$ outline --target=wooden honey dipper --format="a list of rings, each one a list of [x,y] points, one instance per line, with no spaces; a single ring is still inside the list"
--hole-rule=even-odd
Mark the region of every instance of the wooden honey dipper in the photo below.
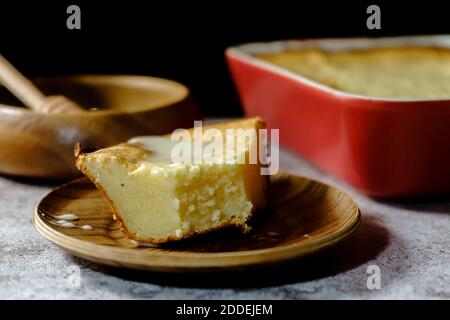
[[[76,103],[61,95],[46,96],[1,55],[0,56],[0,83],[4,86],[20,100],[27,107],[37,112],[44,113],[73,113],[82,112],[84,109]]]

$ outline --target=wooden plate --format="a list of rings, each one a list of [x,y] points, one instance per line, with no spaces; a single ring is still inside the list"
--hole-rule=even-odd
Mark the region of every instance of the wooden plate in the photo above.
[[[285,173],[281,173],[271,177],[270,208],[265,212],[259,213],[252,222],[252,231],[245,235],[234,229],[222,230],[192,239],[158,246],[141,246],[136,242],[125,237],[112,215],[111,209],[92,183],[85,178],[77,179],[50,192],[38,205],[34,215],[34,223],[38,231],[48,239],[76,256],[107,265],[137,269],[172,272],[193,271],[218,271],[240,269],[282,262],[292,259],[306,256],[333,245],[349,236],[359,226],[360,214],[358,207],[348,195],[333,187],[301,177]],[[70,213],[81,218],[76,221],[69,221],[76,227],[64,227],[57,224],[58,216]],[[82,229],[83,225],[90,225],[93,229]]]

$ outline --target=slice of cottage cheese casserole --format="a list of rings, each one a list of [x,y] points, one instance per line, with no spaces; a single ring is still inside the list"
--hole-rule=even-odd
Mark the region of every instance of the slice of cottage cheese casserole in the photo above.
[[[247,222],[255,211],[264,207],[265,203],[268,178],[260,173],[261,162],[249,163],[251,149],[258,145],[258,134],[241,141],[237,141],[231,149],[223,151],[209,147],[208,142],[204,135],[197,137],[202,148],[198,158],[194,161],[195,150],[191,155],[191,161],[173,162],[173,149],[184,145],[167,137],[153,136],[133,138],[126,143],[88,153],[78,152],[76,165],[98,188],[109,202],[117,219],[121,222],[125,231],[131,238],[139,241],[157,243],[181,239],[227,226],[236,226],[245,231],[249,230]],[[259,117],[222,124],[203,126],[203,133],[212,127],[225,135],[226,129],[235,128],[257,130],[266,127]],[[247,159],[246,163],[238,162],[238,157]],[[194,136],[190,141],[196,141]]]

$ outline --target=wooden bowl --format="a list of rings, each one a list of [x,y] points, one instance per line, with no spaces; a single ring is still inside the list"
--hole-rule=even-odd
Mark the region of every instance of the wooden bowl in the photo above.
[[[128,239],[113,216],[110,206],[90,181],[85,178],[77,179],[52,191],[39,202],[33,218],[36,229],[45,237],[57,245],[77,256],[95,262],[118,267],[167,272],[204,272],[240,270],[280,263],[305,257],[335,245],[352,234],[360,223],[360,212],[356,203],[347,195],[336,188],[312,180],[287,173],[279,173],[271,177],[271,188],[268,196],[269,210],[258,213],[251,222],[252,230],[246,235],[235,229],[224,229],[188,240],[177,241],[161,245],[141,245],[134,240]],[[68,214],[74,215],[77,219],[69,221],[71,225],[62,225],[61,217]]]
[[[142,135],[157,135],[167,133],[179,127],[192,127],[194,120],[200,117],[190,97],[189,90],[184,86],[176,82],[158,78],[139,76],[102,76],[86,75],[82,76],[54,77],[38,79],[34,82],[46,95],[61,94],[88,108],[96,108],[77,114],[49,114],[37,113],[25,108],[4,88],[0,88],[0,173],[17,176],[51,179],[68,179],[79,174],[74,165],[73,146],[80,141],[84,146],[105,147],[124,141],[133,136]]]

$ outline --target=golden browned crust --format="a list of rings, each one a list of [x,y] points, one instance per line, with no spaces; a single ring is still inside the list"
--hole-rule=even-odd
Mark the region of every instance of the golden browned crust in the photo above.
[[[223,122],[204,125],[202,127],[203,130],[211,129],[213,128],[218,130],[224,133],[226,129],[250,128],[261,129],[266,128],[266,124],[264,120],[260,117],[253,117],[251,118],[247,118],[235,120],[231,120]],[[191,132],[193,132],[194,128],[187,129]],[[166,134],[165,137],[170,137],[172,134]]]
[[[191,231],[185,234],[181,237],[174,237],[170,236],[165,238],[146,238],[138,237],[134,235],[130,236],[130,233],[126,233],[130,238],[139,242],[159,244],[174,241],[178,241],[194,237],[221,229],[230,227],[234,227],[240,229],[244,233],[250,232],[251,228],[245,222],[235,221],[232,219],[216,226],[204,230],[196,231]]]

